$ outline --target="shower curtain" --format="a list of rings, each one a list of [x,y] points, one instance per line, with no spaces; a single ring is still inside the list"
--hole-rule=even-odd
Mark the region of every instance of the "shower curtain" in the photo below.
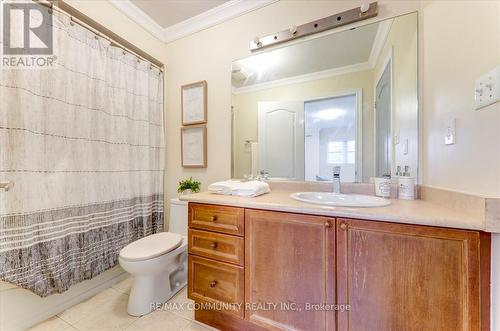
[[[156,68],[119,48],[110,45],[109,41],[70,21],[67,16],[54,11],[53,22],[55,65],[48,69],[0,69],[0,181],[12,181],[14,185],[8,192],[0,192],[0,279],[28,289],[41,296],[64,291],[74,284],[93,277],[117,264],[120,249],[129,243],[147,235],[163,230],[163,177],[164,171],[163,74]]]

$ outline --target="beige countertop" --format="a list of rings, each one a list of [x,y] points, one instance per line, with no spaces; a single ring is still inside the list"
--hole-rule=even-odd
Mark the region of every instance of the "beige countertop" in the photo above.
[[[474,230],[486,230],[485,220],[472,214],[441,206],[433,202],[421,200],[406,201],[406,200],[391,199],[391,205],[385,207],[367,208],[334,207],[317,205],[294,200],[289,196],[296,191],[284,190],[272,190],[272,192],[258,197],[250,198],[212,194],[204,192],[179,197],[182,200],[200,203],[212,204],[279,211],[326,216],[352,218],[393,222]]]

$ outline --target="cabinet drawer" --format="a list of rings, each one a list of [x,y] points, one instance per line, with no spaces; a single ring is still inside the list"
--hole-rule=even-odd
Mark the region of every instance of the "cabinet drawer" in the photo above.
[[[190,254],[188,258],[188,271],[189,275],[188,288],[188,297],[193,300],[214,303],[220,303],[243,304],[244,282],[244,272],[243,268],[225,263],[194,256]],[[244,310],[242,306],[233,305],[232,307],[221,305],[220,307],[223,311],[243,317]]]
[[[244,260],[244,238],[218,233],[192,229],[189,229],[188,235],[189,241],[189,253],[195,254],[201,256],[218,260],[243,266]]]
[[[206,230],[243,236],[244,234],[244,208],[229,207],[223,206],[189,203],[189,227]]]

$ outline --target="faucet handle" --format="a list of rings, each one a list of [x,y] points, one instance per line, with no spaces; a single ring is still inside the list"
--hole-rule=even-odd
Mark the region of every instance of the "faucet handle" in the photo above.
[[[267,181],[269,177],[269,172],[265,170],[260,170],[259,173],[258,179],[256,180],[262,180]]]

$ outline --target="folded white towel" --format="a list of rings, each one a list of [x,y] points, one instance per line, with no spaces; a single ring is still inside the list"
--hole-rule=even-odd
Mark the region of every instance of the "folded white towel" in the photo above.
[[[227,181],[223,181],[214,183],[209,185],[208,188],[209,193],[231,195],[231,191],[234,186],[239,183],[241,183],[240,181],[228,180]]]
[[[231,191],[231,194],[237,196],[249,197],[253,197],[261,195],[270,192],[270,188],[268,184],[264,182],[258,181],[250,181],[246,182],[242,182],[234,186]]]
[[[257,181],[250,181],[244,182],[232,180],[217,182],[209,185],[208,190],[211,193],[217,194],[232,195],[246,197],[253,197],[270,192],[270,188],[268,184],[263,182]]]

